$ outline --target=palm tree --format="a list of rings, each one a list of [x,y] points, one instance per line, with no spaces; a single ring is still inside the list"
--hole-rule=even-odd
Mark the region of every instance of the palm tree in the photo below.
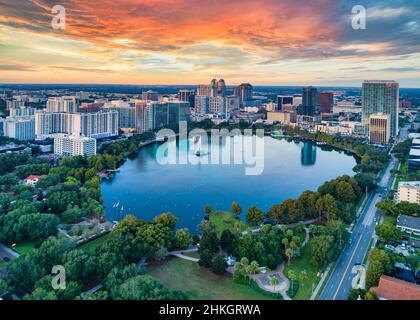
[[[245,268],[249,265],[249,261],[246,257],[242,257],[240,261],[240,265],[244,268]]]
[[[304,286],[304,282],[308,277],[306,270],[302,270],[299,274],[299,280],[302,284],[302,288]]]
[[[288,273],[288,277],[290,280],[292,288],[293,291],[294,289],[294,281],[296,281],[296,275],[294,271],[293,270],[289,270]]]
[[[273,276],[271,277],[270,278],[270,285],[274,287],[274,290],[276,290],[276,286],[278,286],[280,282],[279,281],[277,277]]]
[[[289,243],[289,242],[287,238],[283,238],[282,241],[281,241],[285,248],[284,249],[286,250]]]
[[[250,264],[250,268],[253,275],[257,274],[259,271],[259,265],[257,261],[253,260]]]
[[[294,255],[294,250],[292,248],[288,248],[285,253],[285,254],[288,258],[288,263],[289,265],[292,258]]]

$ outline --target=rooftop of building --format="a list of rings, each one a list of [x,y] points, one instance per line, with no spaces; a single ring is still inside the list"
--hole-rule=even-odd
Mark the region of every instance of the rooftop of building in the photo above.
[[[364,80],[363,83],[398,83],[394,80]]]
[[[397,186],[401,187],[416,188],[420,188],[420,181],[402,181],[404,182],[399,182],[399,185]]]
[[[420,149],[411,148],[410,151],[409,156],[420,156]]]
[[[420,217],[416,217],[400,214],[397,219],[397,226],[405,228],[409,228],[415,230],[420,231]]]
[[[391,300],[420,300],[420,286],[415,284],[385,275],[382,275],[380,279],[378,287],[372,287],[371,290],[376,292],[378,296],[384,299]]]

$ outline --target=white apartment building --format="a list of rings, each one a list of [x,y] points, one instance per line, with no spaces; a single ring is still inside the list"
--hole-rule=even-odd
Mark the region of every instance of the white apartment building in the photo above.
[[[353,135],[353,129],[352,127],[343,125],[339,123],[335,123],[323,122],[320,124],[315,125],[315,131],[320,132],[327,133],[325,134],[333,135],[338,134],[348,136]]]
[[[6,106],[7,110],[9,110],[13,108],[17,108],[24,107],[24,101],[18,100],[7,100],[6,102]]]
[[[24,117],[7,117],[4,121],[3,128],[5,136],[19,140],[31,140],[35,139],[35,120],[33,116],[28,116]]]
[[[52,97],[48,99],[46,111],[49,112],[60,113],[58,112],[70,113],[74,113],[78,111],[77,98],[74,96],[65,96],[61,97]]]
[[[107,110],[118,111],[118,117],[119,121],[118,125],[120,129],[136,129],[136,124],[135,109],[134,104],[129,104],[131,103],[121,100],[116,100],[104,104],[103,109]]]
[[[203,115],[209,113],[209,96],[202,95],[198,95],[196,96],[195,97],[195,113]]]
[[[92,138],[75,135],[57,134],[54,138],[54,153],[59,155],[66,156],[85,156],[89,157],[95,155],[96,155],[96,139]]]
[[[414,203],[420,205],[420,181],[410,181],[408,182],[400,182],[398,187],[397,196],[397,200],[398,202],[405,201],[412,203]]]
[[[36,108],[21,106],[19,107],[14,107],[10,108],[10,115],[11,117],[20,116],[33,116],[35,113]]]
[[[102,138],[118,135],[118,112],[111,110],[109,111],[102,111],[95,113],[64,113],[36,112],[35,117],[35,132],[37,137],[42,137],[57,133],[73,134],[87,137]]]
[[[210,97],[209,98],[209,109],[208,113],[217,114],[222,114],[226,116],[227,119],[227,113],[228,115],[227,103],[226,98],[221,96],[214,96]]]

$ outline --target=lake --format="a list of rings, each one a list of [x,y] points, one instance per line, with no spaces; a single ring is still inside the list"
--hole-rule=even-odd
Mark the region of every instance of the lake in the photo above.
[[[155,216],[165,212],[171,212],[179,218],[179,227],[187,227],[193,232],[197,231],[197,226],[204,217],[204,206],[208,203],[214,209],[229,210],[232,202],[236,200],[241,206],[244,214],[249,206],[255,205],[266,212],[274,204],[280,203],[287,198],[297,198],[304,190],[316,190],[323,182],[345,174],[354,175],[352,168],[357,164],[355,158],[343,151],[317,146],[312,142],[299,142],[273,138],[265,136],[264,141],[264,169],[260,175],[245,175],[247,164],[211,164],[160,164],[162,155],[161,148],[162,143],[157,143],[141,148],[136,157],[128,159],[120,168],[120,172],[111,179],[101,182],[102,194],[105,200],[106,216],[108,220],[119,220],[129,213],[145,220],[150,220]],[[204,161],[212,156],[212,153],[200,157],[196,156],[186,139],[175,145],[178,152],[192,158],[199,158],[198,161]],[[219,146],[221,155],[228,148],[232,148],[233,139],[228,138],[225,144]]]

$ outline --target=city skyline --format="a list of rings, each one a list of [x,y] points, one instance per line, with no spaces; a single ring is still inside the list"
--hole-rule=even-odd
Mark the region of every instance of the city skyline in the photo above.
[[[2,0],[0,20],[0,71],[0,83],[78,83],[163,85],[208,83],[209,78],[226,79],[227,86],[249,82],[255,85],[270,85],[359,86],[363,80],[388,79],[398,81],[402,87],[420,87],[420,1],[360,1],[356,3],[329,0],[305,1],[238,1],[206,3],[206,10],[202,10],[200,1],[155,0],[151,1],[95,1],[83,2],[75,0],[66,2],[66,29],[54,30],[51,26],[53,1],[18,1]],[[352,5],[361,4],[367,9],[367,30],[353,30],[352,25]]]

